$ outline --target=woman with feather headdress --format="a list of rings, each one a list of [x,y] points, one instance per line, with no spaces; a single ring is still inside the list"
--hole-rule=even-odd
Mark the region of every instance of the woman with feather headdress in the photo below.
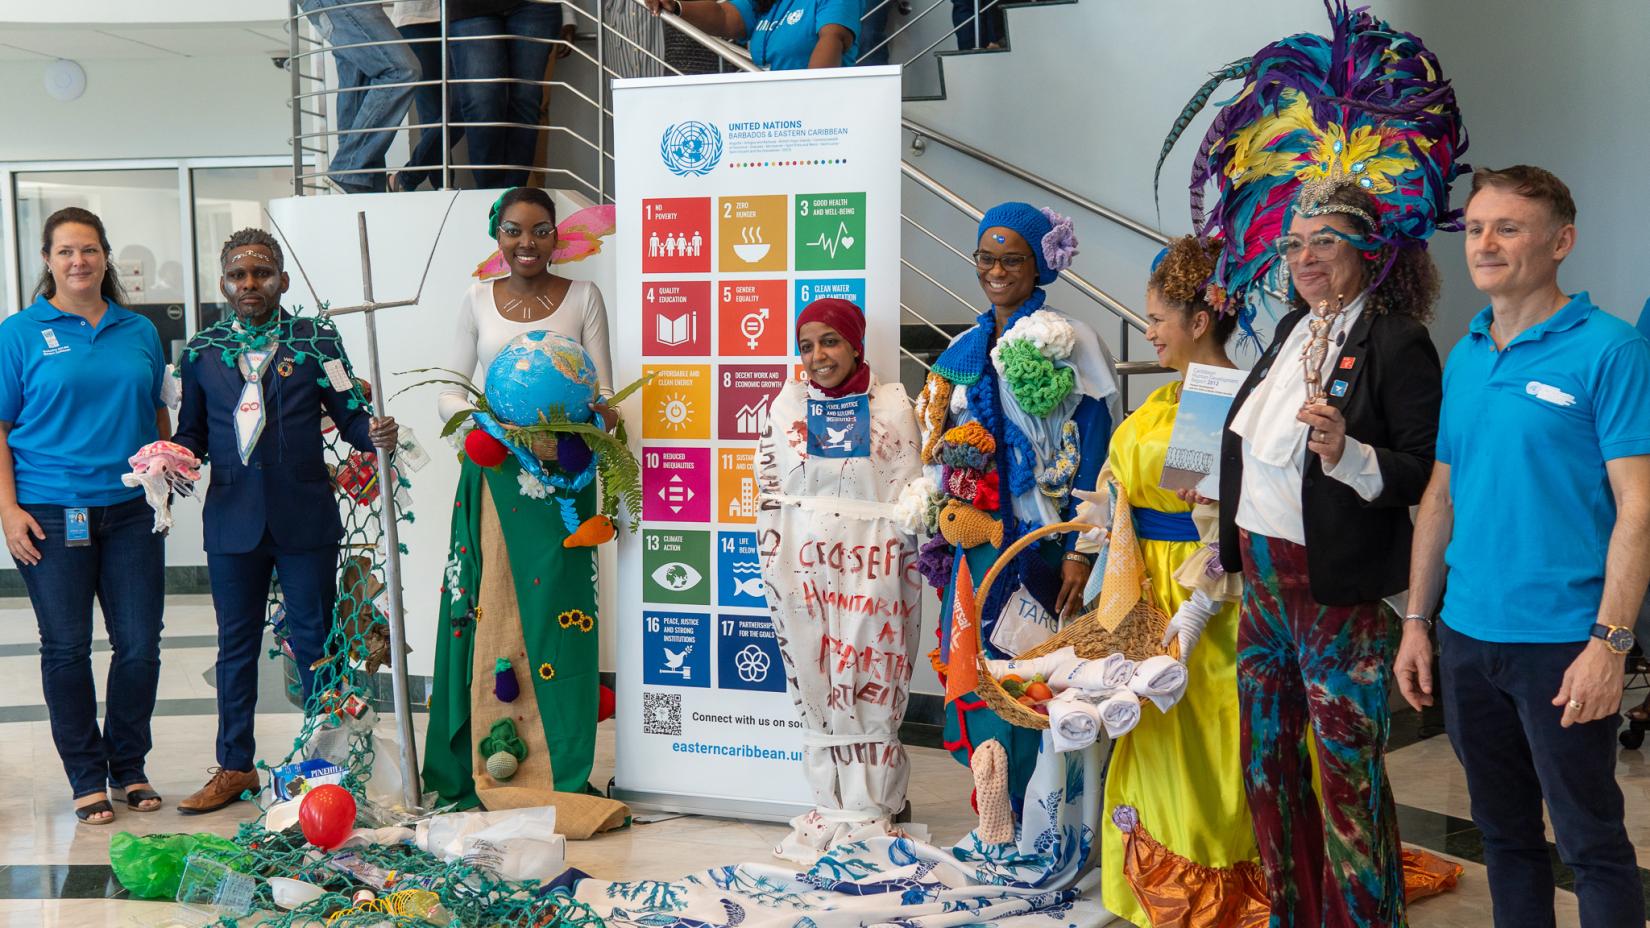
[[[1406,587],[1411,529],[1407,507],[1417,503],[1431,467],[1440,394],[1440,364],[1424,324],[1438,293],[1437,272],[1424,248],[1430,233],[1453,222],[1447,195],[1466,142],[1452,89],[1421,41],[1337,0],[1326,0],[1333,31],[1287,37],[1215,76],[1246,78],[1242,92],[1218,113],[1199,149],[1191,180],[1195,230],[1225,242],[1208,295],[1214,304],[1233,306],[1251,336],[1253,311],[1267,290],[1287,298],[1292,311],[1279,320],[1273,340],[1234,399],[1222,443],[1220,566],[1245,578],[1245,592],[1236,640],[1241,773],[1267,884],[1271,925],[1380,926],[1405,924],[1404,864],[1384,762],[1389,668],[1399,625],[1381,603]],[[1208,97],[1206,86],[1184,114],[1168,144]],[[1209,215],[1203,212],[1203,190],[1212,180],[1220,195]],[[1207,924],[1188,914],[1155,924]]]

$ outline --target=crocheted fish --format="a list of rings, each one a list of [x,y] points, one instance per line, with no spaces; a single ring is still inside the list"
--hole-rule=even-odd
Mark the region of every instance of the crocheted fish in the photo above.
[[[994,547],[1001,547],[1003,536],[1002,523],[968,503],[953,499],[942,510],[939,519],[939,532],[948,543],[965,548],[970,548],[989,541]]]
[[[1330,36],[1304,33],[1282,39],[1216,73],[1183,109],[1166,143],[1165,153],[1222,80],[1243,76],[1244,87],[1215,117],[1196,154],[1190,182],[1192,221],[1197,234],[1223,237],[1224,247],[1216,269],[1217,293],[1243,308],[1278,260],[1272,243],[1289,225],[1300,185],[1332,178],[1364,188],[1379,201],[1382,241],[1426,240],[1436,228],[1452,228],[1458,214],[1449,211],[1449,184],[1469,168],[1459,159],[1468,144],[1455,94],[1437,59],[1416,36],[1398,30],[1341,0],[1324,0],[1332,25]],[[1205,215],[1202,196],[1211,182],[1219,195],[1213,208]]]

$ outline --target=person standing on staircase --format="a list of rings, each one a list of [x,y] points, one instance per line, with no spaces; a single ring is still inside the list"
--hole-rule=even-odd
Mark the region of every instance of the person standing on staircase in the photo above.
[[[858,61],[861,0],[644,0],[655,15],[665,12],[677,15],[700,30],[725,39],[748,42],[753,61],[766,70],[788,70],[847,67]]]

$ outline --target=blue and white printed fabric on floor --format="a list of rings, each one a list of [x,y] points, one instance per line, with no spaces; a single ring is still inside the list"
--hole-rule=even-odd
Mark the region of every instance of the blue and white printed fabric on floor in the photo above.
[[[1094,842],[1102,749],[1062,754],[1055,752],[1046,733],[1013,843],[985,844],[974,831],[949,850],[898,836],[837,845],[806,872],[763,864],[716,867],[673,882],[651,880],[611,882],[585,877],[577,881],[574,895],[614,928],[854,928],[867,925],[894,925],[914,928],[991,924],[1008,928],[1087,928],[1113,921],[1089,885],[1099,870],[1087,859]]]

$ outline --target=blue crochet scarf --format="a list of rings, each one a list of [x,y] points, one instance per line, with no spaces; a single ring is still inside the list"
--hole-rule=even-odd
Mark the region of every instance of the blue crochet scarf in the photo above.
[[[965,391],[969,410],[994,439],[1001,501],[999,510],[1003,531],[1003,549],[1036,526],[1035,522],[1022,522],[1013,511],[1012,497],[1030,490],[1035,485],[1036,459],[1028,438],[1002,414],[998,377],[989,355],[996,338],[996,314],[993,308],[978,315],[975,326],[954,341],[934,363],[932,371]],[[1020,584],[1029,558],[1037,556],[1033,545],[1006,566],[981,607],[982,623],[991,628],[1007,601]],[[1047,294],[1039,286],[1003,325],[1006,334],[1017,322],[1042,308]]]

